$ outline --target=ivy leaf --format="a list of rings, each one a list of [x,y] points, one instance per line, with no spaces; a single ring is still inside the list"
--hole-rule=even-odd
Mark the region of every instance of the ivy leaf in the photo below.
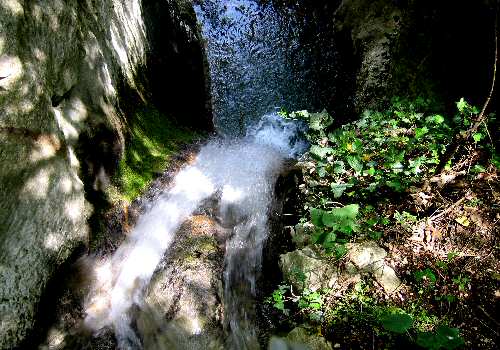
[[[319,177],[323,178],[327,173],[325,168],[323,167],[317,167],[317,172]]]
[[[325,212],[323,216],[322,217],[322,221],[324,225],[328,227],[332,227],[332,228],[337,226],[339,219],[338,221],[338,216],[336,215],[332,212]]]
[[[326,111],[324,111],[320,113],[310,113],[309,116],[309,128],[312,130],[316,131],[320,131],[332,124],[333,120],[328,114]]]
[[[484,137],[484,134],[480,133],[476,133],[472,135],[473,138],[476,143],[481,141]]]
[[[341,174],[345,172],[345,166],[343,161],[337,161],[333,162],[333,172],[336,174]]]
[[[444,117],[438,114],[434,115],[432,115],[426,118],[426,122],[431,123],[440,124],[444,122]]]
[[[321,158],[325,158],[329,152],[330,153],[332,150],[332,148],[326,147],[322,147],[318,145],[312,145],[310,148],[309,152],[314,156],[321,159]]]
[[[322,218],[323,214],[323,210],[314,208],[311,208],[310,211],[311,221],[313,224],[314,225],[318,227],[322,227],[323,225],[321,218]]]
[[[467,109],[468,103],[463,99],[465,98],[461,98],[456,104],[457,108],[461,113],[465,112],[466,107]]]
[[[411,327],[413,323],[413,318],[409,315],[405,313],[401,312],[402,313],[387,314],[382,316],[381,320],[382,324],[385,329],[399,334],[403,333]]]
[[[429,130],[428,128],[424,126],[425,127],[420,128],[416,128],[415,131],[415,137],[417,140],[421,138],[426,134],[427,134]]]
[[[345,206],[341,208],[337,208],[333,209],[333,212],[338,216],[345,217],[351,219],[355,219],[359,212],[359,205],[357,204],[351,204]]]
[[[436,334],[442,338],[444,340],[442,345],[445,349],[450,350],[457,348],[465,344],[463,340],[460,336],[459,331],[457,328],[452,328],[442,325],[436,330]]]
[[[439,340],[434,333],[430,332],[420,332],[417,337],[417,342],[416,340],[417,345],[418,345],[426,349],[433,350],[438,350],[442,345],[439,341]]]
[[[334,196],[334,198],[338,198],[342,196],[343,192],[348,188],[353,186],[352,184],[336,183],[332,183],[330,186],[333,194]]]
[[[363,169],[363,165],[359,157],[354,155],[350,155],[348,156],[347,157],[347,161],[350,166],[354,169],[356,173],[360,173]]]

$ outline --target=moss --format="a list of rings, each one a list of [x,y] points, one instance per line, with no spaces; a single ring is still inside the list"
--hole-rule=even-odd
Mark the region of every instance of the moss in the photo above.
[[[184,127],[177,125],[170,119],[153,107],[148,106],[138,110],[131,119],[129,125],[129,132],[124,155],[120,162],[118,171],[115,177],[115,181],[118,186],[122,197],[129,201],[131,201],[139,195],[151,182],[155,177],[163,172],[168,166],[171,159],[178,151],[181,145],[191,142],[200,135]]]

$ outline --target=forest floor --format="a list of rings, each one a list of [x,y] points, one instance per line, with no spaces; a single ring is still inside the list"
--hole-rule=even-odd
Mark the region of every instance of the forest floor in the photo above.
[[[336,287],[311,290],[305,288],[302,294],[293,289],[293,281],[283,280],[266,301],[275,309],[269,312],[278,332],[284,333],[297,326],[308,329],[310,334],[323,335],[335,349],[398,349],[402,347],[420,349],[497,349],[500,345],[500,191],[498,158],[487,124],[472,140],[463,143],[453,159],[441,171],[435,171],[455,135],[468,127],[478,110],[462,100],[456,104],[459,111],[452,120],[428,110],[425,101],[396,101],[388,110],[381,112],[368,111],[357,121],[331,130],[332,118],[325,113],[298,112],[283,115],[288,118],[305,120],[309,125],[308,137],[312,149],[298,162],[302,175],[297,188],[300,197],[295,226],[291,233],[297,249],[309,247],[320,254],[322,261],[345,272],[350,264],[349,243],[374,242],[388,253],[383,262],[394,270],[401,283],[395,291],[386,291],[369,272],[362,274],[360,279],[339,279]],[[357,221],[352,221],[344,212],[348,208],[355,211]],[[295,266],[304,277],[310,272],[304,266]]]

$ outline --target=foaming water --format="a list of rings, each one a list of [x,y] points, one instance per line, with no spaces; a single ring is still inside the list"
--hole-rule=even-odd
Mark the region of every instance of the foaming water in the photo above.
[[[258,344],[254,322],[255,312],[253,299],[256,293],[256,283],[260,270],[263,246],[268,234],[268,213],[273,194],[273,189],[284,160],[302,153],[307,145],[298,135],[301,129],[300,125],[271,114],[263,117],[259,123],[249,129],[245,137],[234,140],[213,140],[202,148],[193,164],[182,169],[175,178],[171,189],[152,203],[148,211],[140,217],[136,226],[126,241],[110,259],[101,261],[96,268],[96,282],[85,306],[86,314],[85,324],[97,332],[107,326],[114,329],[120,348],[141,348],[141,341],[132,328],[131,309],[133,305],[143,306],[143,293],[158,265],[171,244],[179,227],[206,198],[217,192],[221,193],[219,207],[222,224],[232,230],[232,235],[226,245],[224,283],[224,306],[227,331],[229,335],[227,346],[233,349],[258,349]]]

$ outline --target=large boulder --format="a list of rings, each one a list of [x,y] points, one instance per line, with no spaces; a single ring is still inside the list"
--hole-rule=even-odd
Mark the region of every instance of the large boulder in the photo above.
[[[195,215],[186,221],[178,231],[174,242],[154,276],[146,292],[145,302],[137,321],[139,331],[144,342],[145,349],[207,349],[216,350],[224,348],[224,335],[222,329],[223,307],[221,303],[223,299],[222,293],[224,257],[224,242],[229,230],[223,228],[213,219],[205,215]]]
[[[127,108],[133,108],[138,104],[164,99],[163,111],[177,111],[185,100],[179,100],[176,96],[182,93],[201,103],[189,105],[185,117],[190,125],[206,129],[210,127],[205,60],[193,10],[187,1],[155,1],[151,2],[106,0],[102,1],[53,0],[31,1],[5,0],[0,5],[0,277],[0,349],[18,347],[33,327],[42,295],[57,269],[70,257],[77,247],[84,245],[88,238],[87,220],[93,208],[86,199],[86,188],[95,189],[107,184],[121,157],[126,143],[133,135],[127,136]],[[160,70],[164,85],[176,86],[176,93],[170,96],[160,89],[154,69]],[[195,76],[191,90],[186,86],[184,72],[188,80]],[[162,22],[151,20],[158,13],[163,13]],[[82,161],[86,163],[86,176],[81,177]]]

